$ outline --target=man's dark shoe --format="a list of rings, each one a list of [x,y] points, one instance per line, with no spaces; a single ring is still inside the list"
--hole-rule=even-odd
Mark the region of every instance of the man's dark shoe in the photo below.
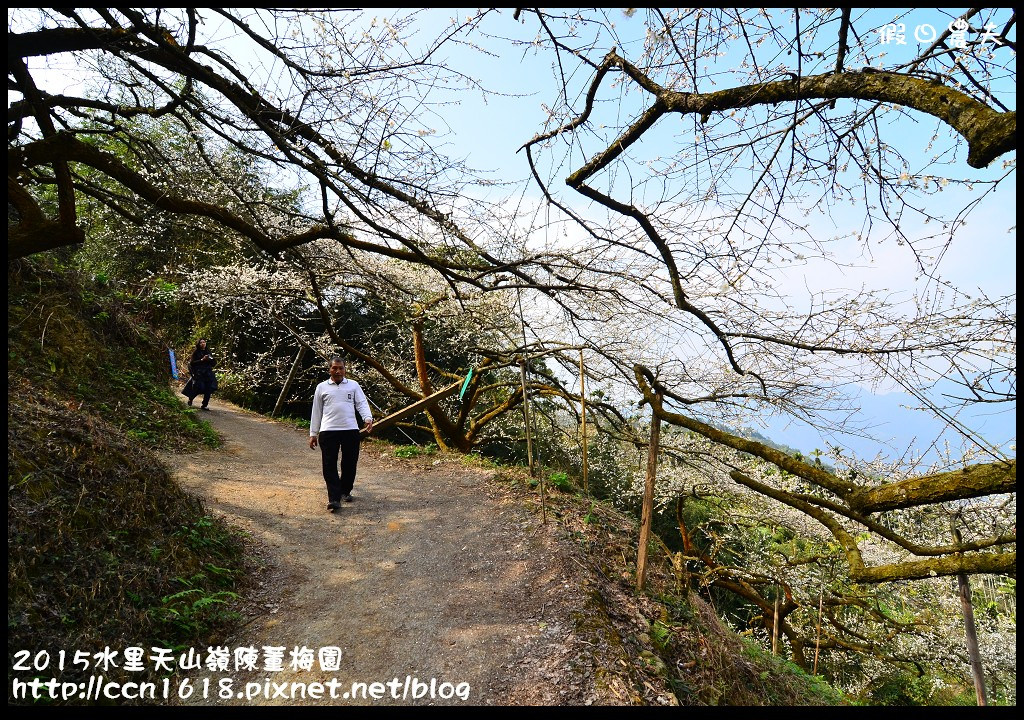
[[[209,407],[204,405],[205,406],[201,406],[201,410],[206,411],[210,411],[210,409]]]
[[[341,508],[340,502],[336,501],[330,501],[327,506],[328,510],[332,512],[335,512]]]
[[[353,498],[350,494],[346,494],[342,496],[342,500],[345,502],[352,502]]]

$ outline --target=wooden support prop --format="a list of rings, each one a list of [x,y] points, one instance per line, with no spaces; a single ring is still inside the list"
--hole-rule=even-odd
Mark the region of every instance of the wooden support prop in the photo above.
[[[981,658],[974,616],[971,590],[967,574],[963,572],[957,572],[957,576],[959,594],[965,625],[965,633],[971,670],[976,692],[977,706],[987,706],[988,702],[985,684],[984,670]],[[961,532],[954,527],[952,531],[955,544],[959,547],[962,542]]]
[[[300,345],[299,349],[289,373],[283,386],[274,408],[269,416],[275,417],[282,407],[284,400],[297,372],[302,359],[306,351],[306,345]]]
[[[432,405],[459,392],[463,382],[460,380],[427,397],[421,399],[408,406],[379,420],[375,421],[373,426],[374,430],[381,429],[420,412]],[[361,432],[366,433],[365,427]]]
[[[823,584],[819,593],[819,604],[817,620],[817,629],[815,651],[812,674],[817,675],[818,660],[820,648],[821,626],[821,621],[823,606]]]
[[[653,516],[653,501],[657,469],[660,437],[660,419],[657,414],[652,412],[651,433],[642,509],[640,532],[638,544],[637,579],[637,587],[641,592],[644,588],[647,565],[648,546]],[[661,399],[659,394],[659,405]]]
[[[535,477],[532,443],[530,417],[529,400],[526,377],[526,363],[525,359],[520,359],[521,380],[523,395],[523,403],[524,421],[527,446],[528,461],[530,476]],[[543,484],[542,486],[542,506],[543,504]]]
[[[778,655],[779,616],[780,610],[780,601],[779,586],[777,583],[776,588],[776,595],[774,607],[773,620],[772,645],[772,655]]]
[[[580,383],[581,413],[582,458],[582,477],[584,493],[589,495],[588,476],[588,458],[587,435],[586,412],[585,389],[584,364],[584,358],[583,351],[581,348],[580,353]]]

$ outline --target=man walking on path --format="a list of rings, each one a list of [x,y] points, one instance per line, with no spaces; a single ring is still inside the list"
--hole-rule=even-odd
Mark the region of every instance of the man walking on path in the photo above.
[[[339,510],[341,501],[352,502],[351,491],[354,484],[359,453],[360,435],[357,413],[363,419],[367,432],[372,430],[373,420],[368,401],[358,383],[345,377],[345,362],[340,356],[333,356],[330,361],[329,370],[330,378],[320,383],[315,390],[310,426],[309,448],[314,449],[319,445],[322,453],[322,468],[328,494],[328,509],[332,512]],[[339,453],[341,457],[341,471],[339,476]]]

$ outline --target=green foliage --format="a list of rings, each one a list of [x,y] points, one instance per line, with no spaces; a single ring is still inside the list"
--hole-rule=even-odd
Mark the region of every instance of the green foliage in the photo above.
[[[496,458],[485,456],[476,451],[462,455],[463,462],[474,467],[480,467],[492,469],[504,468],[506,464],[502,463],[500,458]],[[499,470],[495,477],[503,476],[503,472]]]
[[[241,617],[238,613],[230,609],[232,602],[239,597],[237,593],[226,590],[211,590],[206,588],[208,577],[206,573],[200,572],[188,579],[174,578],[175,582],[185,585],[187,589],[162,597],[159,606],[153,608],[152,613],[156,620],[163,625],[163,629],[171,638],[180,637],[189,638],[206,636],[216,629],[238,621]],[[215,576],[230,578],[234,571],[219,569]],[[187,646],[177,644],[172,640],[167,643],[177,650]],[[217,567],[208,564],[208,568]]]
[[[194,344],[196,331],[212,339],[216,348],[227,347],[224,336],[230,334],[228,323],[196,304],[181,288],[188,279],[215,267],[258,256],[258,251],[210,219],[166,212],[128,193],[106,175],[81,165],[78,170],[131,215],[147,217],[141,225],[86,193],[78,196],[78,218],[89,230],[83,245],[66,253],[67,266],[93,276],[96,286],[110,285],[127,300],[145,307],[149,324],[160,328],[170,348]],[[201,153],[197,145],[202,131],[184,128],[172,117],[154,118],[141,117],[124,121],[123,130],[132,137],[107,131],[82,136],[83,140],[116,157],[129,168],[145,174],[153,182],[183,196],[201,194],[208,202],[234,206],[242,194],[249,194],[262,204],[274,196],[266,191],[258,163],[206,136]],[[215,173],[200,157],[207,159],[223,173]]]
[[[988,582],[976,583],[973,587],[973,601],[976,614],[982,615],[992,620],[1005,618],[1015,624],[1016,612],[1016,579],[1009,577],[991,578]]]
[[[966,687],[961,683],[939,675],[928,673],[921,674],[906,670],[894,670],[874,679],[863,694],[863,700],[869,704],[883,706],[977,706],[977,700],[973,687]]]
[[[571,492],[575,489],[567,473],[559,471],[551,473],[548,477],[548,481],[551,486],[563,492]]]
[[[406,445],[396,446],[393,450],[394,457],[405,458],[411,458],[426,455],[433,455],[438,449],[436,445],[428,444],[424,446],[412,445]]]
[[[588,444],[588,486],[593,497],[617,500],[621,498],[630,481],[630,473],[625,464],[618,441],[603,433],[598,433]]]
[[[803,686],[819,701],[815,704],[828,705],[841,705],[849,703],[846,697],[827,683],[820,677],[808,673],[790,661],[767,652],[758,644],[748,638],[743,638],[743,654],[759,668],[757,689],[765,694],[765,704],[785,704],[785,695],[793,685]]]
[[[221,438],[209,423],[199,418],[195,409],[190,407],[184,410],[185,414],[183,425],[188,432],[196,434],[200,436],[202,445],[211,449],[219,447],[221,443]]]
[[[149,447],[178,447],[215,446],[219,441],[207,424],[198,422],[169,390],[170,370],[167,341],[150,328],[147,302],[121,294],[109,281],[101,285],[72,271],[59,271],[41,262],[21,261],[8,268],[9,371],[42,389],[75,404],[77,411],[94,414],[119,428],[127,436]]]
[[[183,645],[202,642],[226,628],[232,617],[227,606],[208,607],[207,596],[225,602],[241,583],[242,544],[225,526],[205,515],[197,499],[180,490],[154,456],[104,420],[67,408],[67,404],[21,382],[13,388],[18,397],[8,408],[8,463],[8,636],[12,648],[124,647],[141,643]],[[179,600],[164,600],[180,589],[180,578],[188,578],[194,592],[186,608]],[[50,619],[61,618],[58,627]]]
[[[234,540],[230,534],[226,534],[218,523],[208,516],[203,516],[180,528],[175,535],[183,540],[187,546],[195,550],[211,549],[215,548],[220,549],[231,544]]]
[[[152,284],[152,288],[150,294],[150,300],[155,303],[165,306],[171,306],[176,300],[176,296],[178,289],[178,285],[172,282],[159,278],[155,278]]]
[[[650,635],[655,645],[659,650],[664,651],[668,648],[671,643],[673,630],[670,626],[660,621],[656,621],[651,624],[650,631]]]
[[[226,399],[243,407],[253,407],[258,405],[259,389],[253,387],[252,383],[245,373],[233,371],[225,371],[217,370],[218,393]],[[266,409],[272,409],[272,404]]]
[[[203,645],[226,632],[235,616],[231,604],[244,584],[242,542],[220,522],[210,518],[195,497],[180,489],[150,448],[192,448],[219,443],[216,434],[167,389],[170,370],[164,342],[146,325],[146,307],[117,293],[112,282],[95,283],[50,264],[22,261],[8,267],[8,647],[51,651],[110,647]],[[66,669],[62,680],[79,681],[77,669]],[[183,578],[190,583],[188,595],[181,595]]]
[[[131,284],[136,295],[144,296],[151,292],[151,302],[162,308],[161,317],[170,318],[189,309],[179,304],[176,290],[180,279],[213,265],[230,262],[243,250],[223,228],[206,219],[182,216],[160,210],[147,203],[134,209],[148,218],[144,225],[132,222],[105,204],[87,195],[79,195],[78,213],[81,223],[91,228],[84,244],[75,255],[75,264],[98,277],[106,277]],[[84,136],[90,143],[115,156],[131,169],[146,173],[152,181],[172,187],[176,193],[187,195],[191,186],[202,185],[204,195],[210,202],[231,201],[232,193],[247,184],[242,177],[235,176],[236,186],[228,189],[208,171],[200,171],[193,159],[200,156],[195,136],[171,118],[139,118],[124,121],[126,129],[134,138],[129,144],[122,136],[103,133]],[[110,178],[82,165],[80,171],[86,173],[93,182],[117,196],[120,189]],[[251,162],[234,165],[234,170],[252,175],[257,172]],[[118,200],[125,208],[132,208],[138,199],[128,196]],[[204,148],[209,153],[216,145],[211,143]],[[162,154],[153,158],[155,148]]]
[[[559,517],[571,527],[590,560],[601,571],[596,581],[602,591],[593,593],[595,602],[609,616],[622,618],[624,596],[637,600],[627,612],[640,614],[646,621],[645,632],[633,634],[633,622],[623,635],[613,631],[614,622],[603,628],[608,645],[617,641],[629,646],[634,670],[656,676],[670,687],[682,705],[848,705],[848,700],[820,678],[809,676],[795,666],[765,652],[754,642],[747,643],[717,616],[717,609],[680,581],[659,542],[651,545],[644,591],[638,598],[635,586],[637,525],[636,518],[612,506],[609,502],[576,495],[554,494],[548,496],[549,516]],[[635,688],[644,685],[643,679],[635,679]]]
[[[293,426],[302,429],[308,430],[310,426],[310,417],[297,417],[285,415],[273,418],[276,420]]]

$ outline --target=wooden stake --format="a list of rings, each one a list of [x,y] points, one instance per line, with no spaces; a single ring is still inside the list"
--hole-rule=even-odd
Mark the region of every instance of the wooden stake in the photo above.
[[[779,607],[780,603],[779,590],[778,584],[776,588],[776,593],[773,622],[773,630],[772,649],[773,655],[778,655],[778,639],[779,617]]]
[[[643,501],[638,552],[637,586],[639,590],[643,590],[645,581],[647,558],[647,552],[653,516],[653,499],[658,459],[658,453],[660,437],[660,418],[652,412],[651,432]],[[656,401],[660,406],[661,398],[660,393]]]
[[[526,380],[526,373],[525,369],[526,363],[525,358],[520,360],[522,391],[523,389],[523,407],[528,455],[529,470],[531,478],[536,476],[533,457],[529,404]],[[546,508],[545,481],[542,475],[539,482],[541,507],[542,509],[542,523],[546,525]]]
[[[973,605],[969,581],[967,574],[959,571],[956,576],[958,583],[959,593],[965,624],[966,639],[969,655],[972,675],[976,692],[978,706],[987,706],[987,697],[984,678],[984,671],[981,659],[973,611]],[[962,541],[961,533],[954,527],[952,532],[956,546],[959,547]]]
[[[275,417],[282,407],[284,399],[295,376],[301,361],[306,351],[306,346],[300,345],[299,349],[274,408],[271,413],[270,417]]]
[[[580,379],[581,411],[582,455],[582,481],[585,494],[589,495],[588,478],[588,458],[587,454],[588,448],[586,416],[585,387],[583,350],[580,348]]]
[[[821,619],[823,607],[823,587],[821,587],[819,595],[819,605],[817,623],[817,628],[815,652],[812,674],[816,675],[817,673],[818,660],[820,647],[821,623]]]
[[[399,410],[375,421],[373,430],[381,430],[401,420],[423,411],[441,400],[455,395],[461,388],[462,380],[450,385]],[[361,432],[365,434],[365,427]]]
[[[525,359],[520,359],[521,380],[523,395],[523,407],[526,437],[527,443],[529,469],[531,477],[534,476],[534,469],[530,421],[529,402],[526,379]]]

